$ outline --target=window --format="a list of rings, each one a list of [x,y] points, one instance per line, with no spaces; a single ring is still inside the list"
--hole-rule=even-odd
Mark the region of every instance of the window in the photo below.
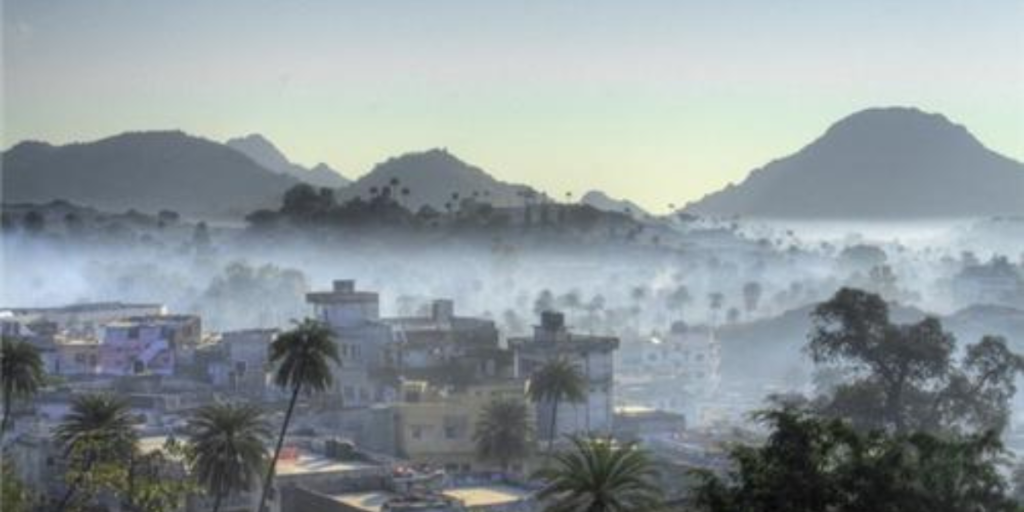
[[[416,440],[421,440],[423,435],[423,428],[418,425],[412,425],[411,428],[411,437]]]

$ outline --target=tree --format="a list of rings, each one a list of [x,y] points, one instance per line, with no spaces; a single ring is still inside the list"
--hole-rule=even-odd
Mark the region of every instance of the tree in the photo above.
[[[751,281],[746,283],[743,288],[744,305],[747,312],[750,313],[757,309],[762,295],[763,290],[761,284],[755,281]]]
[[[497,462],[503,470],[507,470],[511,462],[523,458],[528,454],[532,431],[526,405],[522,400],[506,399],[498,399],[485,406],[475,426],[474,439],[478,456],[481,460]]]
[[[581,438],[573,436],[571,440],[573,444],[572,450],[555,454],[555,466],[543,468],[535,475],[546,483],[538,496],[547,503],[544,510],[548,512],[624,512],[657,510],[661,505],[661,493],[656,481],[657,473],[653,464],[645,451],[632,444],[620,444],[609,438]]]
[[[1001,430],[1005,426],[1010,399],[1015,392],[1014,378],[1024,371],[1024,359],[1008,349],[1003,339],[988,336],[978,344],[969,346],[966,357],[958,369],[952,362],[955,340],[934,317],[913,324],[897,325],[890,321],[887,303],[877,295],[845,287],[828,301],[817,306],[812,315],[814,325],[807,349],[815,363],[843,369],[852,379],[837,386],[830,395],[819,399],[821,410],[829,414],[850,419],[859,428],[892,430],[900,433],[921,430],[932,432],[947,430]]]
[[[23,224],[24,228],[28,233],[36,235],[42,233],[46,227],[46,220],[45,216],[36,210],[31,210],[23,217]]]
[[[127,402],[109,395],[89,394],[77,396],[72,399],[70,411],[54,430],[54,439],[63,447],[69,470],[67,477],[68,489],[56,509],[63,512],[81,486],[103,487],[124,476],[117,474],[131,458],[136,446],[137,436],[133,428]]]
[[[270,345],[269,362],[276,367],[273,378],[278,387],[291,391],[291,396],[277,441],[276,446],[265,477],[258,511],[264,511],[274,477],[275,469],[294,410],[299,395],[302,391],[311,392],[320,392],[329,388],[333,381],[331,362],[340,366],[340,360],[333,332],[327,325],[312,319],[305,319],[294,328],[278,336]]]
[[[0,457],[0,505],[2,505],[4,512],[28,512],[31,508],[31,502],[32,500],[30,491],[18,476],[9,458],[5,457]]]
[[[561,402],[579,403],[586,399],[586,385],[584,378],[573,364],[564,359],[556,359],[548,362],[533,374],[530,379],[528,394],[533,403],[548,405],[551,409],[551,416],[549,428],[547,432],[548,440],[547,455],[551,455],[554,441],[558,436],[557,414]]]
[[[265,445],[271,440],[272,435],[260,409],[251,405],[213,404],[199,409],[188,421],[188,429],[192,469],[197,480],[214,499],[213,512],[217,512],[224,497],[240,491],[248,490],[256,482],[266,463]]]
[[[126,481],[122,486],[127,499],[124,509],[133,512],[175,512],[181,510],[187,497],[196,493],[201,489],[196,485],[192,474],[187,471],[188,447],[184,446],[173,437],[169,437],[162,448],[144,453],[135,453],[130,461]]]
[[[9,426],[12,407],[14,400],[29,397],[35,394],[39,388],[43,386],[45,378],[42,361],[38,348],[26,341],[7,337],[3,337],[0,341],[0,384],[2,384],[3,416],[0,426],[0,437],[5,433]]]
[[[724,476],[704,470],[695,471],[700,481],[693,493],[696,509],[708,512],[771,512],[784,510],[794,512],[925,512],[938,511],[959,512],[1016,510],[1007,493],[1008,487],[998,471],[1004,451],[996,436],[991,433],[977,435],[936,437],[926,433],[892,434],[878,430],[866,432],[857,429],[844,420],[818,417],[808,410],[791,407],[782,407],[758,413],[755,417],[771,429],[766,441],[759,446],[739,445],[730,448],[732,467]]]

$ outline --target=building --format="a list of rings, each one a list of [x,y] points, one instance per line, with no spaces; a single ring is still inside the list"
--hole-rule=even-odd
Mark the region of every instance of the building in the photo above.
[[[613,353],[619,346],[619,340],[614,337],[582,335],[569,332],[564,323],[564,314],[548,311],[541,314],[541,325],[535,326],[533,338],[511,338],[508,345],[515,351],[517,375],[527,378],[549,361],[561,359],[568,361],[576,367],[586,381],[586,400],[581,403],[559,403],[556,430],[559,438],[563,435],[589,432],[611,434],[613,425]],[[550,421],[553,410],[552,404],[537,404],[537,420],[540,437],[550,437]]]
[[[189,362],[201,338],[201,322],[199,316],[189,315],[158,315],[154,316],[131,317],[105,324],[100,330],[99,363],[99,370],[102,374],[118,376],[148,374],[169,376],[174,374],[177,363]]]
[[[392,377],[385,369],[394,367],[394,361],[389,360],[389,346],[392,340],[391,328],[380,319],[378,293],[356,290],[353,280],[338,280],[333,282],[333,290],[326,292],[315,292],[307,294],[307,301],[314,307],[314,317],[329,326],[335,334],[341,363],[335,367],[334,389],[330,393],[341,398],[344,406],[366,406],[378,401],[387,401],[393,398],[396,392]]]
[[[686,394],[704,397],[713,396],[718,390],[721,381],[720,370],[721,360],[719,343],[714,334],[714,330],[708,327],[690,328],[681,322],[675,322],[667,335],[652,337],[642,345],[638,367],[632,371],[651,379],[662,378],[672,379]]]
[[[110,302],[97,302],[95,303],[82,303],[50,308],[13,308],[5,310],[15,317],[22,316],[34,317],[41,321],[53,323],[55,330],[68,333],[79,337],[98,336],[100,328],[105,324],[131,317],[159,316],[168,313],[163,305],[157,304]]]
[[[416,463],[442,467],[450,473],[495,469],[488,464],[479,462],[476,455],[475,442],[476,424],[488,404],[499,399],[525,400],[525,387],[523,382],[518,380],[493,380],[473,384],[458,390],[434,387],[423,381],[404,382],[401,401],[390,405],[393,415],[395,442],[395,455]]]
[[[391,328],[394,340],[389,351],[389,360],[393,361],[399,374],[405,378],[415,380],[444,381],[448,384],[459,385],[482,379],[512,378],[514,367],[513,353],[500,346],[499,332],[494,322],[487,319],[457,316],[454,312],[454,303],[449,300],[436,300],[431,303],[430,315],[383,319]]]
[[[249,329],[224,332],[215,347],[216,361],[207,364],[211,380],[214,385],[251,398],[262,398],[266,389],[268,372],[267,371],[269,347],[279,332],[274,329]]]

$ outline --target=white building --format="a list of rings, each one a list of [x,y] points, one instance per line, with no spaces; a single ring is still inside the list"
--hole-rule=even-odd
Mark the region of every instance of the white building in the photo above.
[[[338,348],[341,365],[335,368],[334,393],[340,396],[346,406],[361,406],[387,399],[389,394],[394,394],[396,390],[390,390],[373,376],[388,365],[388,346],[392,340],[392,329],[381,321],[379,311],[379,297],[377,293],[356,290],[354,280],[339,280],[333,282],[333,290],[326,292],[315,292],[307,294],[307,302],[313,305],[315,318],[329,326],[333,330]]]
[[[511,338],[508,345],[516,352],[517,376],[527,378],[549,361],[564,359],[573,364],[586,380],[586,399],[581,403],[559,403],[556,431],[559,435],[582,433],[611,433],[613,425],[613,352],[619,347],[619,339],[612,337],[581,335],[570,333],[564,324],[564,316],[557,312],[544,312],[541,316],[541,325],[535,326],[533,338]],[[551,415],[553,411],[551,404],[538,404],[537,411],[538,430],[542,439],[549,436]]]

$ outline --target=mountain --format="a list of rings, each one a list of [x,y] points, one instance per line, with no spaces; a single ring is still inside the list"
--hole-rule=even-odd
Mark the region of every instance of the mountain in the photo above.
[[[433,149],[428,151],[409,153],[395,157],[377,165],[370,172],[339,192],[339,197],[345,199],[359,196],[368,199],[372,189],[380,190],[390,185],[393,179],[399,180],[396,193],[401,195],[403,189],[408,189],[408,195],[401,196],[402,203],[415,211],[426,204],[436,209],[443,211],[446,203],[453,202],[453,194],[458,194],[459,200],[476,197],[481,201],[489,202],[497,206],[510,206],[523,204],[522,193],[536,193],[531,188],[524,185],[506,183],[498,180],[479,168],[466,163],[443,149]]]
[[[858,112],[835,123],[819,138],[793,155],[772,162],[754,171],[739,185],[732,185],[687,205],[686,212],[705,215],[808,219],[899,219],[968,217],[1024,214],[1024,165],[987,149],[962,126],[954,124],[941,115],[910,108],[879,108]]]
[[[108,211],[121,211],[132,208],[146,212],[170,209],[186,215],[209,216],[240,216],[259,208],[276,205],[285,190],[297,183],[295,179],[268,171],[238,151],[215,142],[176,131],[129,132],[93,142],[56,146],[40,142],[22,142],[2,154],[2,178],[3,202],[7,204],[25,202],[43,203],[55,200],[64,200]]]
[[[580,199],[580,203],[589,205],[597,209],[609,212],[623,213],[627,211],[632,215],[643,217],[650,216],[643,208],[629,200],[612,198],[603,192],[598,190],[593,190],[588,192]]]
[[[310,169],[303,167],[288,160],[286,156],[266,138],[258,134],[251,134],[247,136],[235,138],[226,141],[226,145],[248,156],[260,165],[277,173],[289,176],[318,187],[338,188],[348,185],[350,181],[324,163],[319,164]]]

